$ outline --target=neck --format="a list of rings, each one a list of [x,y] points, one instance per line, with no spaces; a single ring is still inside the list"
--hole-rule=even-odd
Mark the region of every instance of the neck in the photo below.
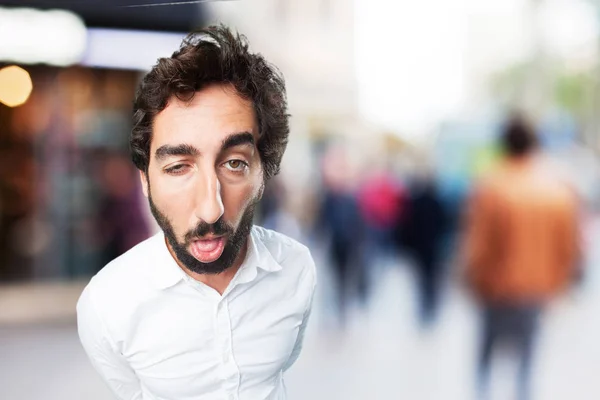
[[[202,274],[194,272],[189,269],[178,260],[167,240],[165,241],[171,255],[176,261],[179,267],[189,276],[195,280],[201,282],[217,291],[221,295],[222,295],[246,258],[248,238],[246,240],[234,262],[233,265],[222,272],[217,274]]]
[[[511,163],[516,165],[520,165],[528,163],[532,158],[533,160],[533,153],[526,153],[519,155],[511,156],[508,158]]]

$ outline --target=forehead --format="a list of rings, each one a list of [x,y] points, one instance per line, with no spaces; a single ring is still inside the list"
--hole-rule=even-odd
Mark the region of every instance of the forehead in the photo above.
[[[220,145],[223,139],[233,133],[250,132],[258,139],[257,125],[254,111],[251,101],[241,98],[236,92],[234,88],[228,85],[211,85],[195,93],[191,101],[182,101],[174,97],[170,99],[166,108],[155,116],[153,127],[152,152],[161,145],[168,144],[176,145],[183,143],[193,145],[203,151]]]

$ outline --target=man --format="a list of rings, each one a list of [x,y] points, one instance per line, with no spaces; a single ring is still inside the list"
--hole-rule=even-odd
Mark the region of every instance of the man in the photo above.
[[[299,354],[315,288],[315,267],[308,248],[280,234],[252,225],[254,209],[263,192],[264,183],[278,172],[289,134],[284,80],[259,54],[250,53],[245,39],[221,26],[206,29],[189,35],[171,58],[161,58],[142,81],[134,105],[134,125],[131,137],[132,158],[140,173],[144,193],[148,198],[151,210],[162,231],[111,262],[93,278],[82,294],[77,306],[79,337],[94,366],[119,399],[285,399],[283,374],[295,361]]]
[[[511,339],[518,345],[520,360],[519,399],[529,399],[529,380],[533,348],[540,315],[546,305],[568,286],[575,274],[579,257],[578,242],[578,211],[575,197],[566,183],[535,153],[536,141],[533,131],[521,117],[514,117],[507,125],[502,137],[506,158],[499,167],[476,185],[470,209],[466,237],[466,257],[469,281],[483,306],[483,337],[479,363],[480,394],[485,395],[490,372],[492,353],[500,341]]]

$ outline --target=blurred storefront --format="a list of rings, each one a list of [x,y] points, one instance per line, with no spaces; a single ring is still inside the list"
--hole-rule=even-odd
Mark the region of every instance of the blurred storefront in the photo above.
[[[202,4],[181,4],[164,9],[155,2],[92,1],[59,3],[11,0],[0,2],[0,282],[32,281],[76,278],[92,275],[108,262],[148,236],[154,230],[139,189],[139,176],[129,160],[128,137],[131,127],[132,100],[140,77],[162,56],[167,55],[176,49],[185,33],[205,22],[206,14]]]

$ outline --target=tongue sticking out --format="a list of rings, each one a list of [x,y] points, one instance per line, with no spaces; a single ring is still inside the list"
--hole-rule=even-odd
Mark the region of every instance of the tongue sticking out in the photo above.
[[[198,250],[204,252],[210,252],[216,249],[219,243],[219,242],[218,238],[214,240],[200,240],[195,242],[195,245]]]
[[[207,263],[215,261],[220,257],[224,249],[225,243],[225,237],[215,239],[207,240],[197,240],[192,242],[190,250],[192,255],[199,261],[202,262]]]

